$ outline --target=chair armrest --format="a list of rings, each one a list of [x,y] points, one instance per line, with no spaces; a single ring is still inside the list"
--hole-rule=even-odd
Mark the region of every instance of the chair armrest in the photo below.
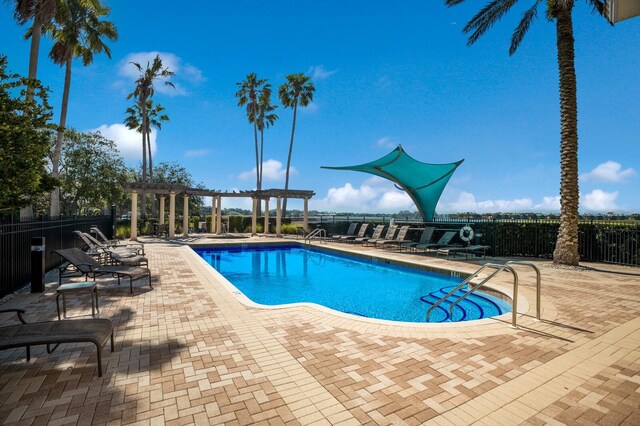
[[[6,313],[13,312],[17,313],[19,321],[24,324],[28,323],[24,320],[23,315],[26,311],[22,309],[3,309],[5,310],[0,310],[0,313]]]

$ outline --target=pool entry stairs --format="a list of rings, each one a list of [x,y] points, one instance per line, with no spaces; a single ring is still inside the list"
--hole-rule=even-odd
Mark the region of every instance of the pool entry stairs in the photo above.
[[[517,308],[519,276],[514,266],[528,266],[536,271],[536,319],[540,321],[541,309],[541,275],[539,270],[533,263],[521,261],[509,261],[504,264],[486,263],[447,293],[439,298],[440,294],[445,292],[441,290],[422,297],[421,300],[432,305],[426,312],[426,321],[430,322],[432,313],[438,312],[437,323],[450,320],[457,321],[463,320],[471,310],[479,308],[482,312],[482,307],[468,298],[477,290],[486,284],[500,272],[507,271],[511,273],[513,280],[512,311],[511,327],[517,328]],[[493,270],[486,277],[480,278],[480,273],[486,270]],[[465,310],[458,306],[464,302]]]

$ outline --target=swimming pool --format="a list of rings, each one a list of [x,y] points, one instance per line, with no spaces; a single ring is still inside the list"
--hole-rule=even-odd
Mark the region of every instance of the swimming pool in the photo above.
[[[198,254],[246,296],[254,302],[265,305],[278,305],[302,302],[315,303],[339,311],[357,316],[404,322],[425,322],[426,310],[434,303],[461,282],[461,278],[384,263],[312,248],[289,245],[255,246],[249,245],[194,249]],[[464,321],[495,316],[511,311],[510,304],[486,293],[475,293],[455,307],[451,319],[448,311],[449,303],[445,302],[432,312],[430,322]]]

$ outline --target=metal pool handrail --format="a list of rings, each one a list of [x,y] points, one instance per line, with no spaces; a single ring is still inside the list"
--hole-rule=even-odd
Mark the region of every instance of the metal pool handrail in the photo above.
[[[454,306],[467,297],[476,290],[481,287],[497,274],[501,271],[506,270],[510,271],[514,279],[513,295],[512,302],[512,322],[511,327],[516,329],[517,314],[518,282],[518,276],[516,271],[511,267],[505,264],[501,264],[487,263],[473,273],[446,295],[439,300],[427,310],[426,317],[426,321],[428,321],[432,311],[452,295],[466,285],[470,283],[472,279],[476,277],[482,270],[489,268],[495,269],[495,271],[485,278],[480,283],[473,285],[471,285],[468,291],[453,302],[449,309],[450,316]]]
[[[321,238],[321,242],[322,241],[327,238],[326,237],[326,230],[322,228],[317,228],[305,237],[305,244],[308,248],[311,244],[312,239],[317,238]]]
[[[539,268],[534,264],[530,262],[522,261],[509,261],[504,264],[509,265],[519,265],[528,266],[532,268],[536,273],[536,318],[539,322],[541,319],[541,274]]]

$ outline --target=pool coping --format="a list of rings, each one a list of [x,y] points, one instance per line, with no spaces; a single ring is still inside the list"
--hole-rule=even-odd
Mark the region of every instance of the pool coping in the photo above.
[[[380,334],[391,336],[404,336],[409,332],[420,334],[438,332],[445,333],[447,337],[452,338],[451,333],[458,334],[462,337],[468,337],[501,334],[516,330],[510,327],[511,323],[512,311],[498,316],[482,319],[448,323],[426,323],[404,322],[362,317],[342,312],[317,304],[309,302],[299,302],[274,306],[260,304],[253,301],[242,292],[192,249],[200,249],[226,247],[269,246],[289,246],[293,245],[304,246],[300,241],[282,240],[280,241],[254,241],[238,243],[224,242],[199,243],[187,245],[191,254],[204,268],[211,276],[214,281],[220,284],[241,304],[248,307],[262,310],[266,312],[285,312],[295,309],[308,309],[320,315],[324,319],[324,323],[328,323],[356,331],[375,331]],[[468,272],[460,271],[412,262],[344,250],[334,247],[322,246],[321,250],[352,256],[377,262],[417,269],[424,271],[448,274],[459,274],[454,276],[465,278],[469,276]],[[504,298],[511,304],[511,290],[501,285],[492,283],[485,286],[483,290],[495,296]],[[517,313],[519,320],[530,311],[530,305],[527,298],[519,291]]]

